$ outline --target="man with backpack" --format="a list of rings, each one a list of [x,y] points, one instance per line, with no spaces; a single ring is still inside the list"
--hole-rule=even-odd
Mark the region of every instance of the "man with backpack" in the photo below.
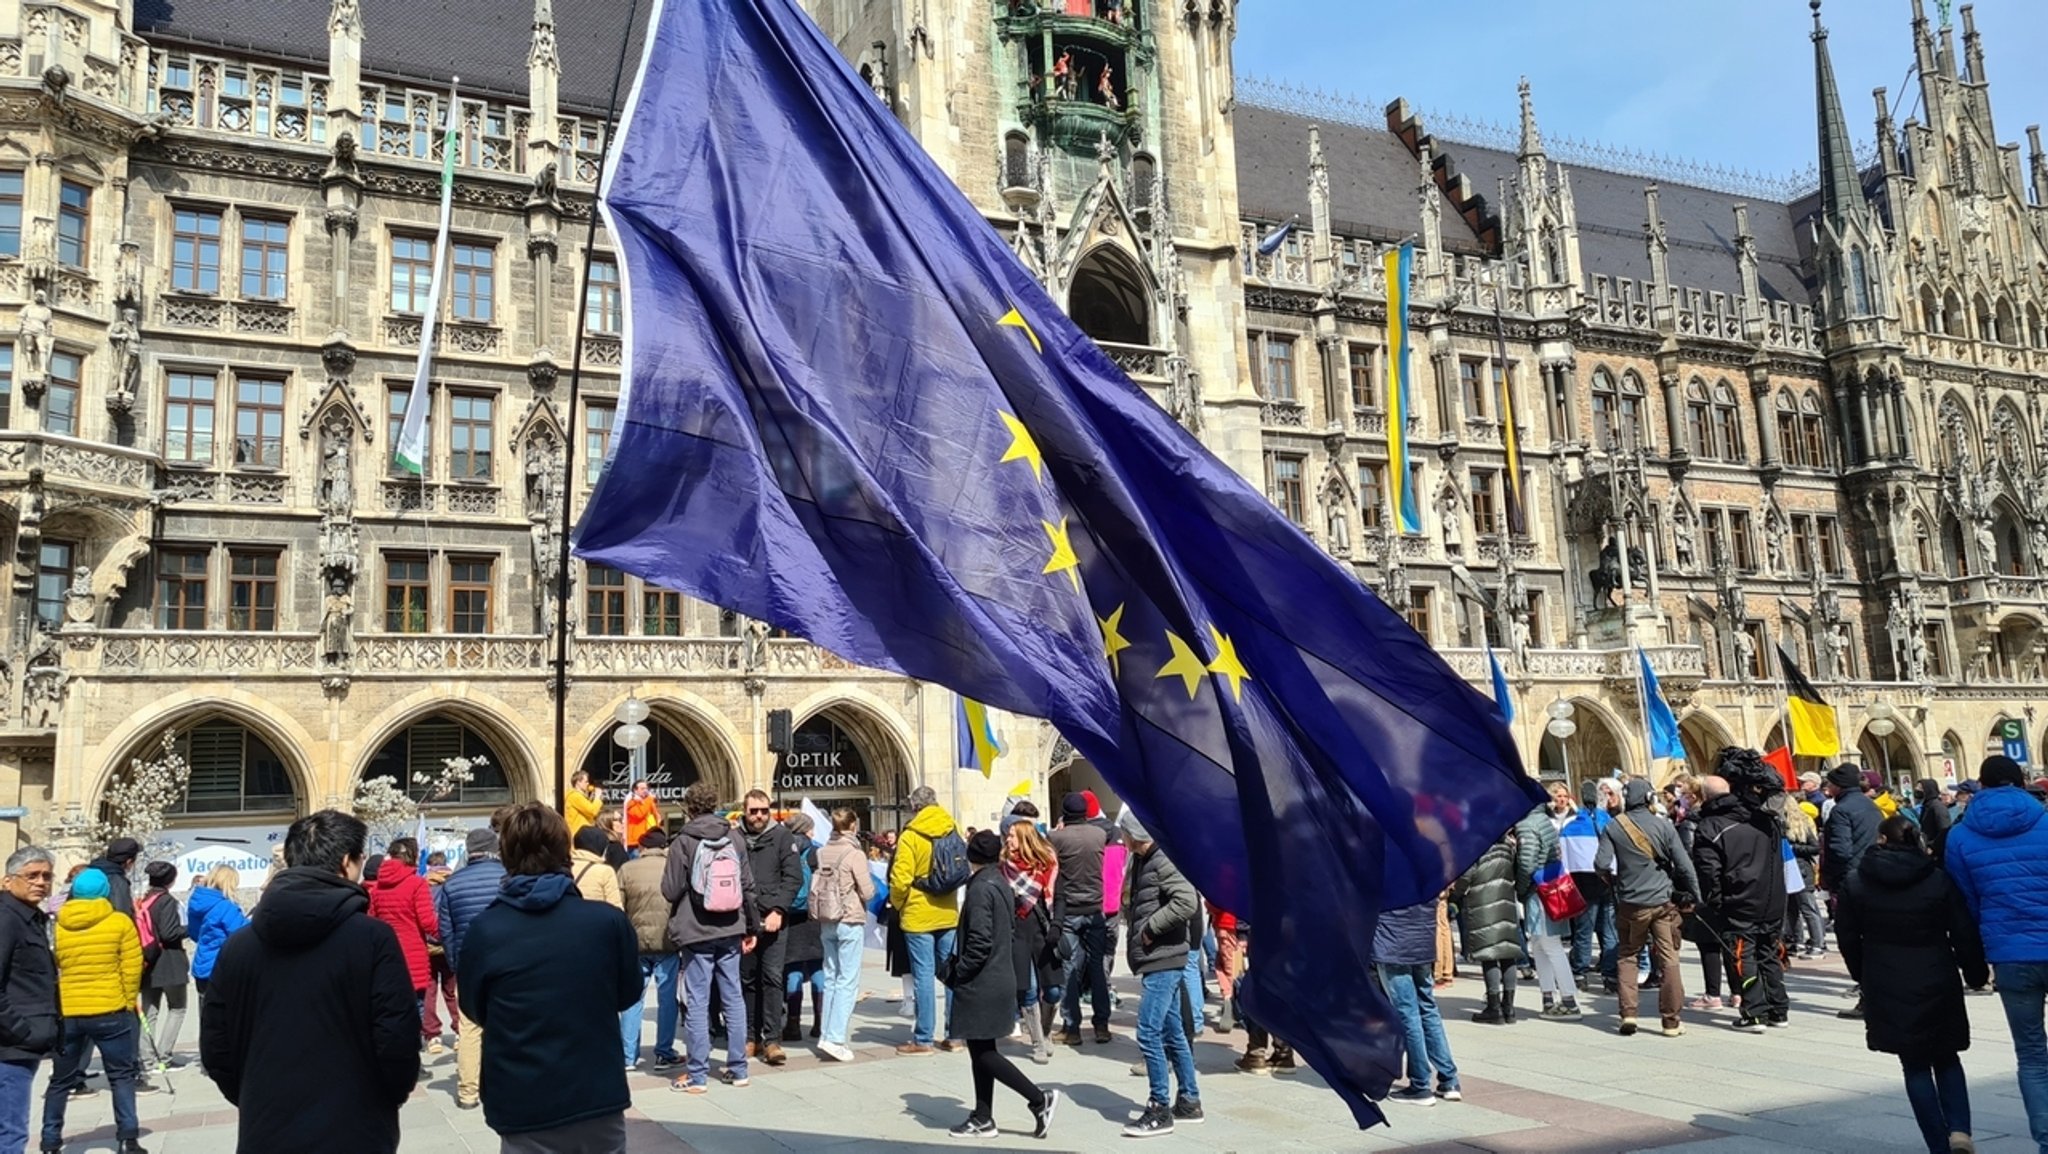
[[[745,993],[749,1057],[759,1056],[770,1066],[781,1066],[786,1058],[780,1042],[786,1013],[785,968],[787,949],[786,924],[803,882],[803,865],[790,829],[774,819],[771,797],[763,790],[748,791],[743,800],[742,817],[746,854],[754,885],[752,903],[760,926],[756,948],[742,958],[740,969],[742,986]]]
[[[669,939],[681,952],[684,973],[686,1054],[685,1073],[673,1088],[691,1094],[707,1093],[710,1042],[709,1009],[711,983],[716,979],[728,1027],[728,1057],[721,1081],[736,1087],[747,1086],[747,1004],[740,982],[740,958],[754,951],[761,930],[748,854],[732,826],[719,815],[716,789],[701,781],[687,788],[682,803],[686,821],[668,852],[661,883],[662,897],[670,903]]]
[[[958,924],[957,893],[970,875],[965,844],[952,817],[936,803],[936,792],[927,785],[912,789],[906,801],[915,814],[900,837],[888,876],[891,905],[896,908],[908,951],[914,992],[915,1018],[913,1040],[897,1047],[898,1054],[920,1056],[933,1053],[936,968],[939,960],[954,953],[954,932]],[[964,1044],[950,1038],[954,993],[949,987],[946,996],[945,1037],[939,1047],[947,1050],[964,1049]]]

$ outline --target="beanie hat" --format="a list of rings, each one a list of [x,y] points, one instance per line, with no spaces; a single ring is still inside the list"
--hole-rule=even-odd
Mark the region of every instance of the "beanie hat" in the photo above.
[[[1119,816],[1116,824],[1123,830],[1127,840],[1134,842],[1149,842],[1153,839],[1132,810],[1126,807]]]
[[[1086,804],[1086,817],[1092,821],[1103,813],[1099,800],[1092,790],[1083,790],[1082,795]]]
[[[1828,773],[1825,780],[1829,784],[1846,791],[1860,791],[1863,787],[1863,778],[1861,773],[1855,766],[1844,763],[1833,767]]]
[[[175,880],[177,873],[176,866],[166,861],[153,861],[146,867],[145,874],[151,887],[166,888]]]
[[[594,825],[587,825],[578,830],[573,842],[573,847],[603,857],[608,847],[609,839],[602,829]]]
[[[89,868],[80,872],[73,881],[70,892],[70,898],[88,900],[108,897],[109,887],[107,875],[101,870]]]
[[[1973,795],[1979,792],[1982,787],[1979,781],[1972,779],[1966,779],[1956,784],[1956,793],[1967,795]]]
[[[1081,792],[1070,792],[1063,797],[1061,808],[1063,817],[1075,820],[1085,819],[1088,815],[1089,807],[1089,799]]]
[[[1986,757],[1980,767],[1978,778],[1984,788],[2004,786],[2024,786],[2026,781],[2024,770],[2012,759],[2002,754],[1996,754]]]
[[[967,851],[968,859],[971,864],[982,865],[993,863],[1000,859],[1002,852],[1002,840],[997,834],[989,830],[979,830],[968,840]]]
[[[497,854],[499,850],[499,838],[490,828],[477,828],[467,832],[465,836],[465,851],[468,858],[474,859]]]
[[[643,850],[664,849],[668,846],[669,840],[665,831],[659,828],[652,828],[643,832],[640,839],[639,848]]]
[[[135,838],[121,837],[113,840],[108,844],[105,855],[107,859],[116,862],[131,862],[141,853],[141,845]]]

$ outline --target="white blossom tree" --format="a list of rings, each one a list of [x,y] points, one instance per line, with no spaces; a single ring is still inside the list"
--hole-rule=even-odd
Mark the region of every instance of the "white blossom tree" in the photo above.
[[[441,769],[435,772],[421,771],[414,774],[411,784],[417,788],[420,795],[417,799],[387,774],[359,781],[352,802],[353,814],[369,826],[373,845],[381,845],[413,831],[424,806],[447,798],[473,779],[475,769],[488,763],[488,759],[480,755],[475,757],[454,757],[443,759]]]
[[[99,848],[120,837],[133,838],[144,847],[139,861],[173,856],[180,846],[164,836],[168,815],[185,797],[191,774],[190,762],[179,752],[175,731],[164,731],[152,756],[131,758],[129,770],[109,786],[99,820],[86,833],[92,845]]]

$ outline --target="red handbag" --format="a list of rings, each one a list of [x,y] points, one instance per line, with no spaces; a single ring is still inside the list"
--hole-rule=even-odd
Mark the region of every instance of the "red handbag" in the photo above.
[[[1537,870],[1534,881],[1534,888],[1546,916],[1553,921],[1565,921],[1585,912],[1588,906],[1569,872],[1565,871],[1561,861],[1552,861]]]

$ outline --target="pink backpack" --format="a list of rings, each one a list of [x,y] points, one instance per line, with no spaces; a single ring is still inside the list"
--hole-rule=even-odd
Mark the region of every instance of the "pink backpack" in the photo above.
[[[1120,913],[1129,850],[1121,842],[1105,846],[1102,867],[1103,893],[1103,911],[1106,916],[1115,916]]]
[[[729,836],[700,841],[693,861],[692,886],[703,902],[705,912],[722,913],[741,910],[743,894],[740,862],[737,851]]]
[[[152,911],[155,902],[165,896],[159,893],[152,893],[144,898],[142,902],[138,904],[135,915],[142,949],[146,951],[158,941],[154,927]]]

